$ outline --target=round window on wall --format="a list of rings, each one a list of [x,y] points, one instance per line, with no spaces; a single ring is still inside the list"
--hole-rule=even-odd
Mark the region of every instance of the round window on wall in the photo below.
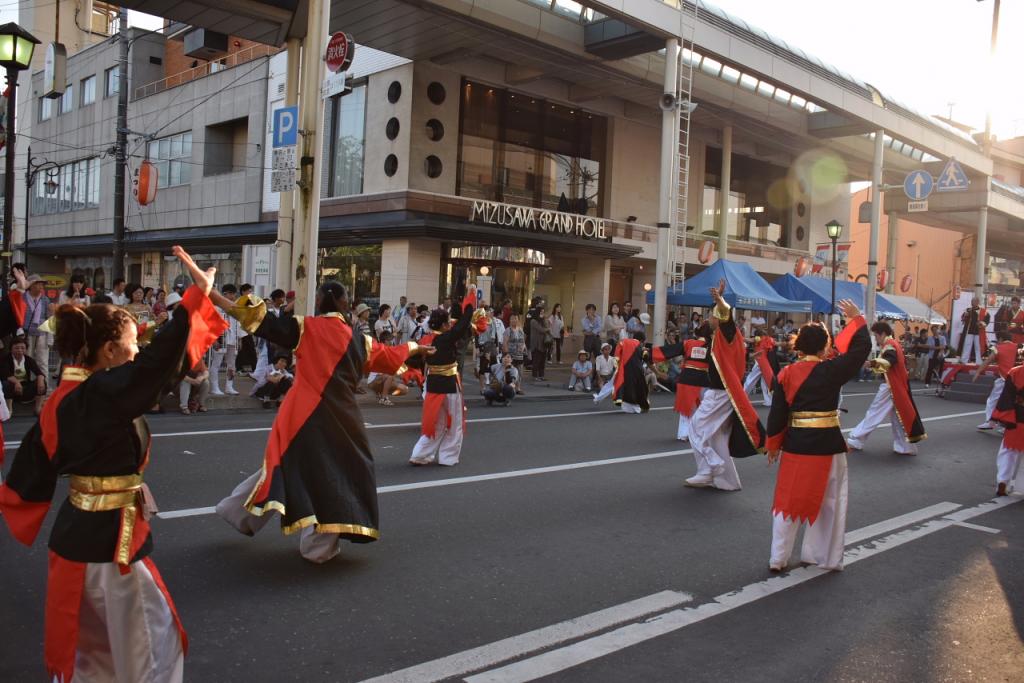
[[[385,174],[389,177],[393,177],[398,169],[398,160],[397,156],[393,154],[389,154],[386,158],[384,164],[384,168]]]
[[[440,141],[444,135],[444,126],[438,119],[429,119],[426,124],[427,137],[432,141]]]
[[[804,203],[800,202],[802,203],[798,203],[797,208],[797,213],[799,217],[804,217],[806,211],[806,207]]]
[[[388,100],[391,104],[395,104],[400,99],[402,90],[401,82],[393,81],[388,88],[387,96]]]
[[[443,173],[443,165],[440,159],[434,155],[429,155],[425,161],[425,172],[429,178],[437,178]]]
[[[796,237],[797,241],[803,241],[805,236],[805,230],[803,226],[798,226],[796,230]]]
[[[429,84],[427,90],[428,99],[435,105],[440,105],[445,101],[446,95],[446,91],[444,87],[441,83],[435,81]]]
[[[386,135],[389,140],[395,140],[399,133],[400,127],[400,123],[397,117],[393,117],[386,123]]]

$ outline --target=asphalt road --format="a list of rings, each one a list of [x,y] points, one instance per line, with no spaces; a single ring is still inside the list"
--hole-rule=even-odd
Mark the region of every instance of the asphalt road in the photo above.
[[[975,432],[982,406],[919,397],[929,436],[917,458],[893,456],[887,427],[870,438],[866,451],[851,456],[847,569],[831,575],[799,566],[778,578],[766,572],[774,472],[761,457],[737,461],[744,489],[734,493],[686,489],[681,482],[695,470],[692,455],[677,441],[669,397],[658,396],[651,414],[631,417],[583,400],[520,402],[509,408],[473,407],[460,466],[412,468],[405,463],[419,432],[416,407],[366,409],[381,490],[382,540],[370,545],[344,545],[342,556],[321,567],[301,560],[295,537],[283,537],[272,524],[253,540],[236,533],[207,509],[258,467],[271,418],[266,412],[155,417],[153,459],[146,475],[165,517],[154,522],[155,556],[189,633],[187,681],[319,681],[406,680],[713,681],[1024,681],[1024,497],[1014,496],[992,503],[996,436]],[[46,567],[45,542],[26,550],[4,533],[0,535],[0,681],[42,680],[42,617]],[[843,426],[852,427],[863,415],[876,385],[850,384]],[[6,424],[7,441],[17,441],[28,422]]]

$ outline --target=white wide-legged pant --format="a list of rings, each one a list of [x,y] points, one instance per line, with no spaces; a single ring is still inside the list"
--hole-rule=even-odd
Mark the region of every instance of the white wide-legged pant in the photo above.
[[[848,498],[848,475],[846,453],[833,455],[832,464],[826,489],[817,518],[805,531],[802,546],[801,561],[819,566],[824,569],[839,570],[843,569],[843,559]],[[782,514],[776,512],[773,516],[773,526],[770,562],[772,566],[785,567],[789,562],[801,521],[793,519],[785,519]]]
[[[751,370],[748,374],[744,382],[743,389],[745,393],[749,394],[752,388],[753,390],[759,381],[763,398],[763,404],[770,407],[772,397],[770,392],[771,390],[760,369],[759,365],[755,362]]]
[[[738,490],[742,488],[739,476],[732,458],[729,453],[729,439],[734,412],[726,390],[710,389],[705,390],[700,404],[690,420],[690,442],[694,452],[698,475],[713,475],[713,487],[725,490]]]
[[[964,337],[963,351],[960,357],[960,363],[967,363],[971,362],[973,352],[974,362],[981,363],[984,350],[980,348],[980,342],[979,335],[975,334],[969,334]]]
[[[79,626],[73,683],[108,683],[126,681],[145,683],[177,683],[183,680],[183,649],[178,628],[167,600],[144,561],[132,562],[130,573],[122,575],[116,563],[87,563],[79,615]]]
[[[891,418],[891,426],[893,437],[893,449],[896,453],[917,455],[917,446],[909,441],[896,414],[889,385],[883,382],[879,388],[864,418],[852,431],[847,439],[848,444],[853,448],[859,450],[863,449],[864,443],[874,430],[886,420]]]
[[[994,381],[992,390],[987,399],[985,416],[986,422],[992,422],[992,416],[996,408],[999,399],[1003,391],[1005,385],[1005,381],[1001,376]]]
[[[435,434],[433,438],[421,435],[410,457],[410,462],[418,464],[428,464],[436,459],[440,465],[453,466],[458,465],[464,436],[463,423],[463,397],[461,391],[446,395],[435,426]]]
[[[1021,477],[1021,462],[1024,461],[1024,451],[1009,448],[1001,443],[999,451],[997,455],[997,483],[1006,483],[1008,492],[1019,489],[1024,489],[1024,477]]]

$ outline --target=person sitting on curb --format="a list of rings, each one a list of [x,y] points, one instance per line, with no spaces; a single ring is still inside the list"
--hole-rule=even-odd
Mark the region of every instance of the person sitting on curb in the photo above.
[[[182,414],[189,415],[194,413],[208,412],[205,403],[211,389],[211,384],[209,380],[210,374],[206,365],[201,359],[192,370],[185,374],[179,386],[179,407]]]
[[[295,377],[288,369],[290,358],[286,355],[280,355],[275,358],[273,366],[267,373],[266,382],[254,395],[260,399],[264,408],[270,408],[272,404],[280,407],[282,399],[291,387]]]
[[[569,381],[568,390],[575,392],[577,383],[582,383],[585,391],[589,393],[592,391],[591,384],[591,376],[593,372],[593,364],[589,359],[588,351],[580,350],[578,354],[578,358],[571,368],[571,376]]]
[[[614,375],[616,367],[616,360],[611,354],[612,346],[608,343],[604,343],[601,347],[601,353],[595,360],[596,371],[597,375],[597,388],[601,389],[606,383],[610,381]]]
[[[504,353],[500,363],[493,365],[490,370],[492,384],[484,390],[484,397],[489,407],[496,401],[501,401],[502,405],[509,406],[517,393],[516,389],[520,380],[519,370],[514,366],[512,356]]]
[[[27,342],[24,336],[16,336],[11,345],[11,351],[0,362],[0,377],[3,377],[3,394],[6,398],[8,411],[12,410],[14,400],[24,403],[34,400],[34,413],[39,416],[47,390],[46,377],[35,359],[27,354]]]

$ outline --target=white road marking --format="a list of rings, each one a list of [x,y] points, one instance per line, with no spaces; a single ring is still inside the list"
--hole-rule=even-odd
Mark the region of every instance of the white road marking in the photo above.
[[[997,534],[1001,533],[999,529],[974,524],[967,522],[959,521],[952,524],[956,526],[992,534]]]
[[[378,487],[378,494],[415,490],[513,478],[610,465],[692,454],[692,449],[676,450],[572,463],[477,475],[422,481]],[[214,510],[211,506],[157,513],[159,518],[168,519],[211,514]],[[969,412],[926,418],[922,421],[934,421],[981,414],[985,411]],[[883,423],[879,428],[889,427],[889,423]],[[874,534],[886,533],[886,528]],[[853,428],[845,428],[843,432],[848,432]],[[585,415],[601,413],[581,413]],[[609,413],[616,411],[603,411]]]
[[[961,508],[959,504],[943,502],[886,520],[846,533],[844,540],[846,546],[854,545],[871,538],[889,533],[895,530],[945,514]]]
[[[478,670],[573,640],[628,622],[690,602],[694,599],[690,594],[674,591],[664,591],[533,631],[508,638],[368,680],[362,683],[411,683],[425,681],[436,681]]]
[[[828,573],[816,567],[806,567],[791,571],[786,575],[747,585],[739,590],[721,595],[698,607],[673,610],[640,623],[631,624],[583,641],[496,669],[464,678],[467,683],[522,683],[554,674],[646,641],[678,630],[690,625],[746,605]],[[847,567],[859,561],[901,546],[967,520],[1022,501],[1024,497],[1017,494],[1011,497],[1000,498],[956,512],[945,518],[931,520],[918,527],[901,531],[875,541],[848,549],[844,559]]]

